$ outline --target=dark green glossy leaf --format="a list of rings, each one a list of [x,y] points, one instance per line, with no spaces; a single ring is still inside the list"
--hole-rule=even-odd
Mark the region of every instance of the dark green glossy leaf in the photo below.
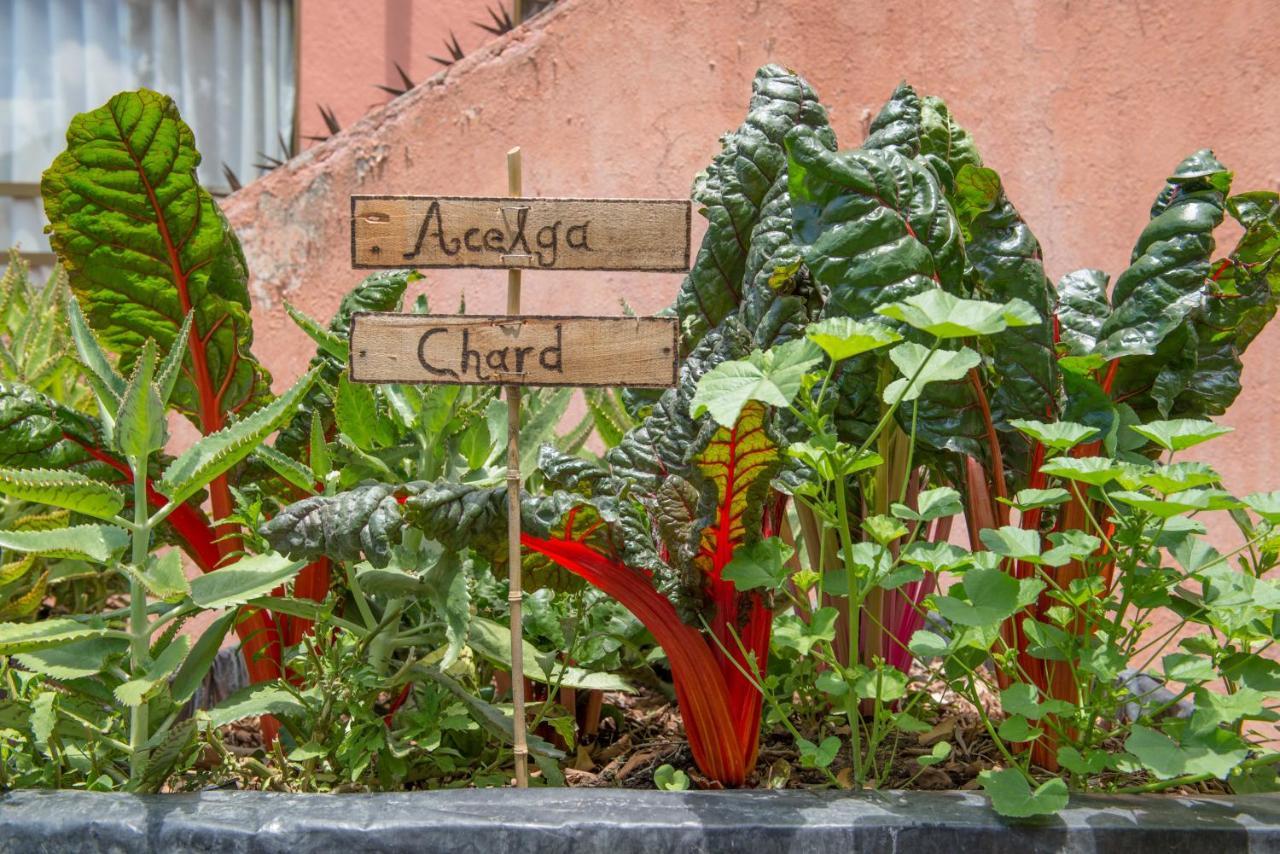
[[[704,334],[737,309],[741,300],[751,237],[760,219],[764,202],[780,176],[785,175],[787,162],[782,140],[792,128],[801,125],[813,130],[827,145],[834,148],[834,137],[828,125],[826,112],[806,82],[780,66],[766,66],[757,73],[747,117],[740,129],[724,137],[722,150],[695,184],[693,195],[710,223],[691,270],[675,300],[686,347],[694,347]]]
[[[1230,173],[1205,149],[1186,159],[1171,176],[1153,208],[1151,220],[1136,244],[1130,267],[1117,278],[1111,297],[1112,311],[1099,332],[1098,351],[1108,359],[1125,356],[1154,354],[1159,344],[1201,303],[1204,283],[1210,273],[1210,260],[1214,245],[1213,231],[1222,221]]]
[[[1099,335],[1110,311],[1107,295],[1108,275],[1101,270],[1082,269],[1064,275],[1059,281],[1057,288],[1058,302],[1056,312],[1059,326],[1060,342],[1067,353],[1076,356],[1085,356],[1095,351]]]

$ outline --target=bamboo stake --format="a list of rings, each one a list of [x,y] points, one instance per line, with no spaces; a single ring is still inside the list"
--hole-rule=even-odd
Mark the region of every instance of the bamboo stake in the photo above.
[[[528,787],[528,751],[526,729],[523,656],[520,486],[521,482],[519,445],[521,389],[519,385],[508,385],[506,389],[508,408],[508,455],[507,472],[509,560],[509,604],[511,647],[513,719],[513,749],[517,787]],[[508,194],[518,198],[522,192],[522,165],[520,148],[516,147],[507,152]],[[517,267],[508,270],[507,315],[520,315],[521,270]],[[517,1],[515,12],[520,13],[520,5]]]

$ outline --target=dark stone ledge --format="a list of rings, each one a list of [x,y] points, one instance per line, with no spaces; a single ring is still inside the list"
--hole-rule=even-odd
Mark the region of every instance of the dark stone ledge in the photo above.
[[[803,852],[807,854],[892,851],[907,854],[1039,851],[1218,854],[1230,852],[1280,852],[1280,796],[1261,795],[1233,797],[1077,796],[1059,816],[1015,823],[999,819],[976,793],[887,792],[858,794],[802,791],[672,793],[607,789],[489,789],[366,795],[299,795],[221,791],[184,795],[140,796],[78,792],[20,791],[0,795],[0,852],[278,852],[291,854],[419,851],[656,854],[660,852]]]

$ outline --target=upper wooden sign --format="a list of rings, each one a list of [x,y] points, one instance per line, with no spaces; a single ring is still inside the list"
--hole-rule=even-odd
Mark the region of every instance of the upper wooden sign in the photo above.
[[[351,321],[349,375],[354,382],[486,385],[671,387],[677,380],[677,330],[675,318],[424,315],[385,313],[355,313]]]
[[[351,197],[352,260],[354,268],[455,267],[657,271],[682,272],[689,269],[691,202],[682,200],[560,199],[355,195]]]

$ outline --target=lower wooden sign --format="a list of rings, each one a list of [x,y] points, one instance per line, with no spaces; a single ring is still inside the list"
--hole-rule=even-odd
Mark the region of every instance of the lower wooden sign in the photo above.
[[[486,385],[671,387],[677,380],[677,327],[675,318],[641,317],[596,317],[423,315],[380,313],[357,313],[353,317],[350,335],[350,378],[357,382]]]

